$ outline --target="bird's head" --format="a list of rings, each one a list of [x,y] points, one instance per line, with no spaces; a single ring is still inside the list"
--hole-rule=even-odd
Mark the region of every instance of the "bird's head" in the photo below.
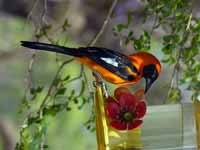
[[[161,70],[156,67],[156,64],[148,64],[150,65],[145,65],[143,68],[143,72],[142,77],[144,77],[146,82],[145,93],[147,92],[154,82],[158,77],[160,72],[158,71]]]
[[[136,53],[132,55],[131,56],[134,62],[136,62],[137,66],[138,69],[141,74],[141,77],[145,78],[146,82],[145,93],[147,92],[154,82],[158,77],[160,73],[161,67],[161,65],[158,59],[153,55],[149,53],[145,52],[139,52],[137,53]]]

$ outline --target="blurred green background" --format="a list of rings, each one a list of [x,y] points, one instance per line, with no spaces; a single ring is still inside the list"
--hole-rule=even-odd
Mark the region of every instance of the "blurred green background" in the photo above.
[[[46,3],[47,8],[45,14],[43,14],[44,6],[44,1],[24,0],[0,0],[0,49],[0,138],[0,150],[10,150],[14,149],[15,144],[19,136],[19,128],[24,118],[23,114],[18,113],[25,92],[25,88],[27,84],[26,80],[28,72],[28,67],[31,57],[33,51],[20,47],[20,40],[36,40],[34,35],[36,31],[35,29],[40,27],[45,24],[51,24],[51,28],[48,32],[48,37],[41,37],[41,41],[49,42],[48,38],[60,41],[58,43],[71,47],[84,46],[89,42],[101,26],[111,4],[113,0],[104,0],[100,1],[88,0],[47,0]],[[51,150],[62,150],[66,149],[75,150],[94,150],[96,145],[95,133],[87,130],[84,124],[90,117],[92,109],[92,105],[86,105],[79,111],[75,105],[71,111],[59,113],[55,118],[49,118],[48,123],[48,132],[47,143]],[[101,38],[97,43],[97,46],[105,47],[118,50],[124,53],[129,54],[135,52],[132,45],[125,45],[121,44],[120,39],[112,34],[113,27],[118,23],[122,23],[126,22],[126,16],[129,11],[135,12],[132,26],[136,32],[142,31],[141,23],[141,19],[144,14],[142,11],[143,4],[136,0],[125,0],[120,2],[116,8],[105,32]],[[33,85],[45,85],[47,88],[53,78],[58,67],[56,60],[57,56],[55,54],[44,52],[38,52],[33,67]],[[149,105],[155,105],[162,104],[166,97],[167,93],[164,87],[169,81],[172,67],[163,65],[162,73],[156,83],[155,83],[146,97]],[[159,30],[155,32],[155,37],[152,42],[151,52],[161,59],[162,55],[160,50],[161,46],[158,36],[164,32]],[[80,65],[74,61],[65,67],[64,72],[73,76],[78,76],[80,69]],[[68,19],[70,26],[65,32],[56,30]],[[68,89],[73,88],[80,90],[80,82],[76,82],[70,83]],[[86,73],[91,87],[93,79],[90,70],[86,69]],[[145,86],[143,80],[135,86],[129,88],[141,88]],[[109,84],[108,90],[111,94],[115,87]],[[69,56],[59,56],[59,59],[69,59]]]

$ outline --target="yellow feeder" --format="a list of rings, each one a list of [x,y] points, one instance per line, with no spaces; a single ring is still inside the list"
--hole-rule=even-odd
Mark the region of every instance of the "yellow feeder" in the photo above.
[[[136,129],[131,131],[120,131],[110,128],[107,124],[107,123],[104,106],[105,106],[105,98],[107,97],[107,93],[104,82],[103,82],[101,77],[100,76],[97,72],[94,72],[94,74],[96,78],[96,82],[94,82],[95,88],[96,88],[95,99],[95,103],[96,123],[96,133],[98,150],[139,150],[142,148],[141,139],[141,129],[139,128]]]
[[[107,123],[105,112],[105,100],[108,95],[106,89],[105,84],[102,79],[100,75],[96,72],[94,72],[94,76],[96,77],[96,81],[94,83],[96,91],[95,96],[95,102],[96,124],[96,130],[97,144],[98,150],[200,150],[200,102],[196,100],[193,104],[191,103],[187,103],[171,105],[149,106],[147,112],[146,116],[143,121],[145,122],[143,126],[133,130],[119,131],[109,127]]]

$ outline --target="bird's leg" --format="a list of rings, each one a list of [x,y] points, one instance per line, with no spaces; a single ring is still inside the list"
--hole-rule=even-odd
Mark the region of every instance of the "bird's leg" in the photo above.
[[[103,93],[103,95],[107,100],[108,96],[107,89],[106,85],[103,80],[100,74],[95,70],[93,70],[93,75],[95,76],[96,80],[97,81],[93,81],[93,86],[95,87],[99,85],[101,86]]]

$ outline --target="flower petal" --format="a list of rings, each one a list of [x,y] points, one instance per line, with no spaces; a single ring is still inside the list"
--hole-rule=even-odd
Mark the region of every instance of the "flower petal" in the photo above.
[[[129,89],[126,87],[121,86],[117,88],[116,88],[114,92],[114,95],[116,99],[119,99],[120,95],[124,93],[131,93]]]
[[[146,103],[143,101],[142,101],[138,103],[136,107],[135,114],[136,112],[136,118],[140,118],[144,117],[144,116],[146,112]]]
[[[134,95],[130,93],[124,93],[122,94],[121,94],[118,100],[119,100],[120,107],[123,109],[126,109],[131,110],[135,109],[135,108],[137,101]]]
[[[127,124],[125,122],[117,121],[111,121],[110,126],[118,130],[126,130],[127,128]]]
[[[128,124],[128,130],[131,130],[136,128],[140,126],[141,124],[142,126],[143,121],[141,120],[134,120],[134,121]]]
[[[120,112],[120,107],[118,103],[112,98],[110,97],[107,102],[105,110],[106,110],[106,114],[109,118],[114,119],[118,119],[118,116]]]

